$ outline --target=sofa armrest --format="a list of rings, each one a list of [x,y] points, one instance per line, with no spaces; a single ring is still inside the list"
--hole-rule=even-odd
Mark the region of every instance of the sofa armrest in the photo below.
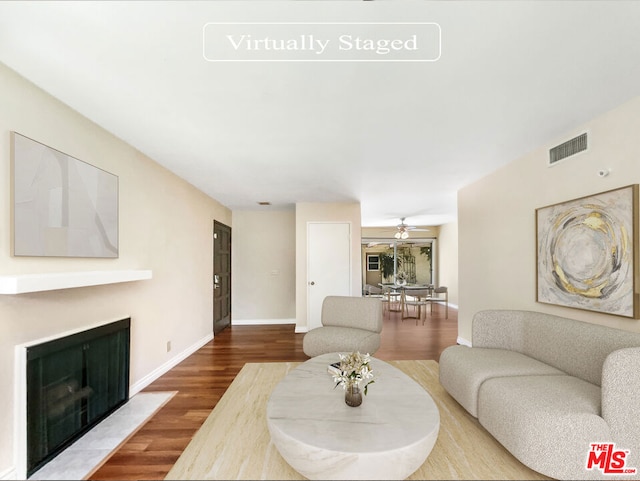
[[[630,454],[636,459],[632,462],[640,463],[640,417],[637,412],[640,405],[640,347],[618,349],[608,355],[604,362],[602,376],[602,416],[609,425],[614,439],[620,448],[631,450]]]

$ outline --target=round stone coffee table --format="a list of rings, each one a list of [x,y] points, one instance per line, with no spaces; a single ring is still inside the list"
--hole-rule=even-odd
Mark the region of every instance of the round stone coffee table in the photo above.
[[[435,444],[439,429],[439,412],[433,400],[423,388],[401,371],[380,360],[372,358],[371,363],[376,382],[369,387],[368,395],[363,397],[362,405],[354,408],[345,404],[343,387],[334,388],[333,378],[327,371],[328,365],[339,360],[337,352],[310,359],[293,370],[276,386],[267,404],[267,422],[272,441],[282,456],[296,471],[310,479],[405,479],[423,464]]]

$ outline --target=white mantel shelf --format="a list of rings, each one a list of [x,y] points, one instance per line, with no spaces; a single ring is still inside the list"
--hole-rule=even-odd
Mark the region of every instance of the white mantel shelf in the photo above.
[[[0,294],[17,294],[83,287],[152,279],[152,270],[111,270],[109,271],[94,271],[36,274],[5,276],[0,276]]]

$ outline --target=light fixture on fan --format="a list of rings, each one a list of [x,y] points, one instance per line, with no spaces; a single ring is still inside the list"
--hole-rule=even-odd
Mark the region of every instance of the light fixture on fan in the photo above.
[[[398,226],[397,224],[397,229],[398,229],[394,236],[397,239],[407,239],[409,236],[408,228],[409,226],[404,223],[405,218],[401,218],[401,222]]]
[[[406,239],[409,237],[409,233],[408,232],[405,228],[401,227],[400,227],[398,231],[398,232],[395,233],[394,237],[397,239]]]
[[[423,229],[412,226],[405,224],[405,218],[401,218],[401,223],[397,225],[397,231],[394,236],[397,239],[407,239],[409,236],[409,231],[429,231],[429,229]]]

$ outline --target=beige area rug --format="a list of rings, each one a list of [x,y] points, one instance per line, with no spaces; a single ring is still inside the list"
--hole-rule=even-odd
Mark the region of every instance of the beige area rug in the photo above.
[[[214,479],[291,480],[305,479],[285,462],[271,442],[266,422],[266,404],[273,389],[284,376],[300,363],[252,363],[245,365],[169,473],[165,479],[190,479],[205,480]],[[440,386],[438,379],[438,364],[434,361],[391,361],[390,364],[400,369],[425,388],[435,401],[440,411],[441,423],[437,442],[424,464],[407,479],[442,480],[482,479],[519,480],[549,479],[523,465],[506,450]],[[375,395],[374,388],[369,395]]]

